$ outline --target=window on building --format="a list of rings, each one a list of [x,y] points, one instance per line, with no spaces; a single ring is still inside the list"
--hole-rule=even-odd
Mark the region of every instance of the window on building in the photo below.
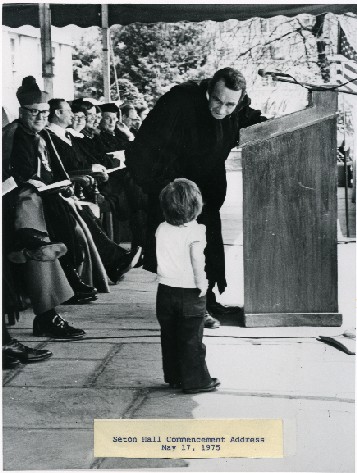
[[[16,83],[17,66],[16,57],[16,40],[14,37],[10,37],[10,53],[11,71],[13,83]]]
[[[56,76],[56,62],[57,50],[56,46],[52,46],[52,59],[53,71],[53,75]]]

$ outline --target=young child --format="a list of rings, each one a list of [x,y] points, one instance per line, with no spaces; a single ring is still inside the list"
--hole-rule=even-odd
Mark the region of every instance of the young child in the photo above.
[[[204,251],[206,244],[205,226],[197,223],[196,218],[202,211],[202,196],[196,184],[188,179],[180,178],[169,184],[163,189],[160,195],[160,203],[166,221],[160,225],[156,232],[156,241],[157,271],[159,282],[156,304],[157,317],[161,327],[161,341],[164,377],[166,383],[175,388],[182,388],[184,393],[190,394],[214,391],[220,383],[218,379],[210,377],[205,360],[206,349],[202,342],[204,325],[204,318],[206,307],[206,292],[208,285],[204,269],[205,263]]]

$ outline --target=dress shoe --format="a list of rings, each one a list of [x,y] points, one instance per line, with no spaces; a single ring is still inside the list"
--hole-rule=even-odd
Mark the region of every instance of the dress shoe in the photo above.
[[[67,247],[61,242],[51,242],[47,233],[39,231],[33,228],[21,228],[16,231],[15,236],[15,243],[13,251],[8,256],[9,260],[15,263],[19,264],[27,262],[28,260],[47,261],[52,261],[64,255],[67,251]]]
[[[34,349],[24,345],[17,340],[13,338],[10,342],[3,346],[3,354],[9,355],[14,358],[18,359],[22,363],[29,363],[42,361],[52,356],[52,352],[48,350],[42,350]]]
[[[235,306],[225,306],[217,302],[215,293],[211,290],[208,290],[206,296],[206,307],[208,312],[213,316],[219,315],[236,314],[242,314],[243,310],[241,307]]]
[[[61,258],[61,265],[63,269],[69,283],[75,294],[84,298],[95,296],[97,293],[97,289],[84,283],[79,275],[77,271],[73,266],[73,264],[69,261],[67,257],[63,257],[65,258]]]
[[[23,228],[16,230],[15,237],[15,249],[20,250],[18,249],[26,248],[30,250],[35,250],[39,248],[44,245],[51,244],[49,236],[46,232],[42,232],[33,228]]]
[[[10,252],[7,257],[13,263],[17,264],[21,264],[25,263],[30,260],[39,261],[53,261],[64,255],[67,251],[67,247],[62,243],[55,243],[49,242],[41,246],[36,249],[31,250],[31,249],[24,248],[20,250]]]
[[[220,380],[219,382],[218,378],[212,378],[212,380],[210,384],[204,387],[187,389],[183,389],[183,392],[186,394],[195,394],[199,393],[210,392],[215,391],[218,386],[220,385]]]
[[[36,316],[33,322],[33,336],[42,336],[61,339],[79,339],[83,338],[85,334],[84,330],[75,328],[69,325],[67,321],[62,318],[58,313],[52,318],[54,319],[49,320],[37,317]]]
[[[241,307],[237,306],[225,306],[221,304],[216,301],[212,302],[207,302],[207,311],[212,315],[219,315],[236,314],[240,314],[244,311]]]
[[[88,298],[96,296],[97,292],[97,289],[84,283],[83,281],[79,279],[76,283],[75,287],[71,286],[77,296],[80,297],[84,298]]]
[[[97,300],[99,298],[96,296],[84,296],[80,294],[76,294],[73,296],[68,300],[62,303],[61,305],[78,305],[87,304]]]
[[[118,283],[123,275],[131,269],[136,266],[141,256],[142,248],[138,247],[130,251],[125,255],[121,257],[119,264],[113,268],[107,269],[107,274],[109,278],[114,284]]]
[[[211,316],[209,312],[207,310],[204,317],[204,327],[207,328],[213,329],[221,327],[220,326],[220,321]]]
[[[3,350],[2,359],[2,365],[3,369],[13,369],[19,366],[20,366],[20,361],[16,358],[7,353]]]

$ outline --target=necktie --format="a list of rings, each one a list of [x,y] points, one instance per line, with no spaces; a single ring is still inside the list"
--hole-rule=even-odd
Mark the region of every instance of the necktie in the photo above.
[[[66,139],[72,144],[72,137],[70,133],[66,131],[65,134]]]

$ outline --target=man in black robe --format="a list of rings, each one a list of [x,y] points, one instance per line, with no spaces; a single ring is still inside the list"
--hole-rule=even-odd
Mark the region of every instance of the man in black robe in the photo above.
[[[217,285],[219,292],[223,293],[226,287],[224,250],[221,232],[220,209],[225,200],[227,185],[226,181],[225,162],[232,148],[239,143],[239,129],[267,120],[260,112],[250,108],[250,101],[246,93],[246,82],[241,73],[231,68],[225,68],[216,72],[212,79],[207,79],[198,83],[191,81],[174,87],[158,100],[157,104],[150,112],[140,128],[134,141],[126,151],[126,165],[133,177],[148,195],[148,212],[147,243],[144,252],[144,268],[156,273],[155,232],[158,225],[163,220],[158,197],[160,192],[168,183],[176,178],[184,177],[196,182],[202,193],[204,205],[199,221],[206,225],[207,238],[206,257],[206,271],[209,287],[207,294],[207,309],[210,314],[224,313],[225,308],[216,302],[213,288]],[[218,321],[207,314],[205,327],[215,328],[220,325]]]

